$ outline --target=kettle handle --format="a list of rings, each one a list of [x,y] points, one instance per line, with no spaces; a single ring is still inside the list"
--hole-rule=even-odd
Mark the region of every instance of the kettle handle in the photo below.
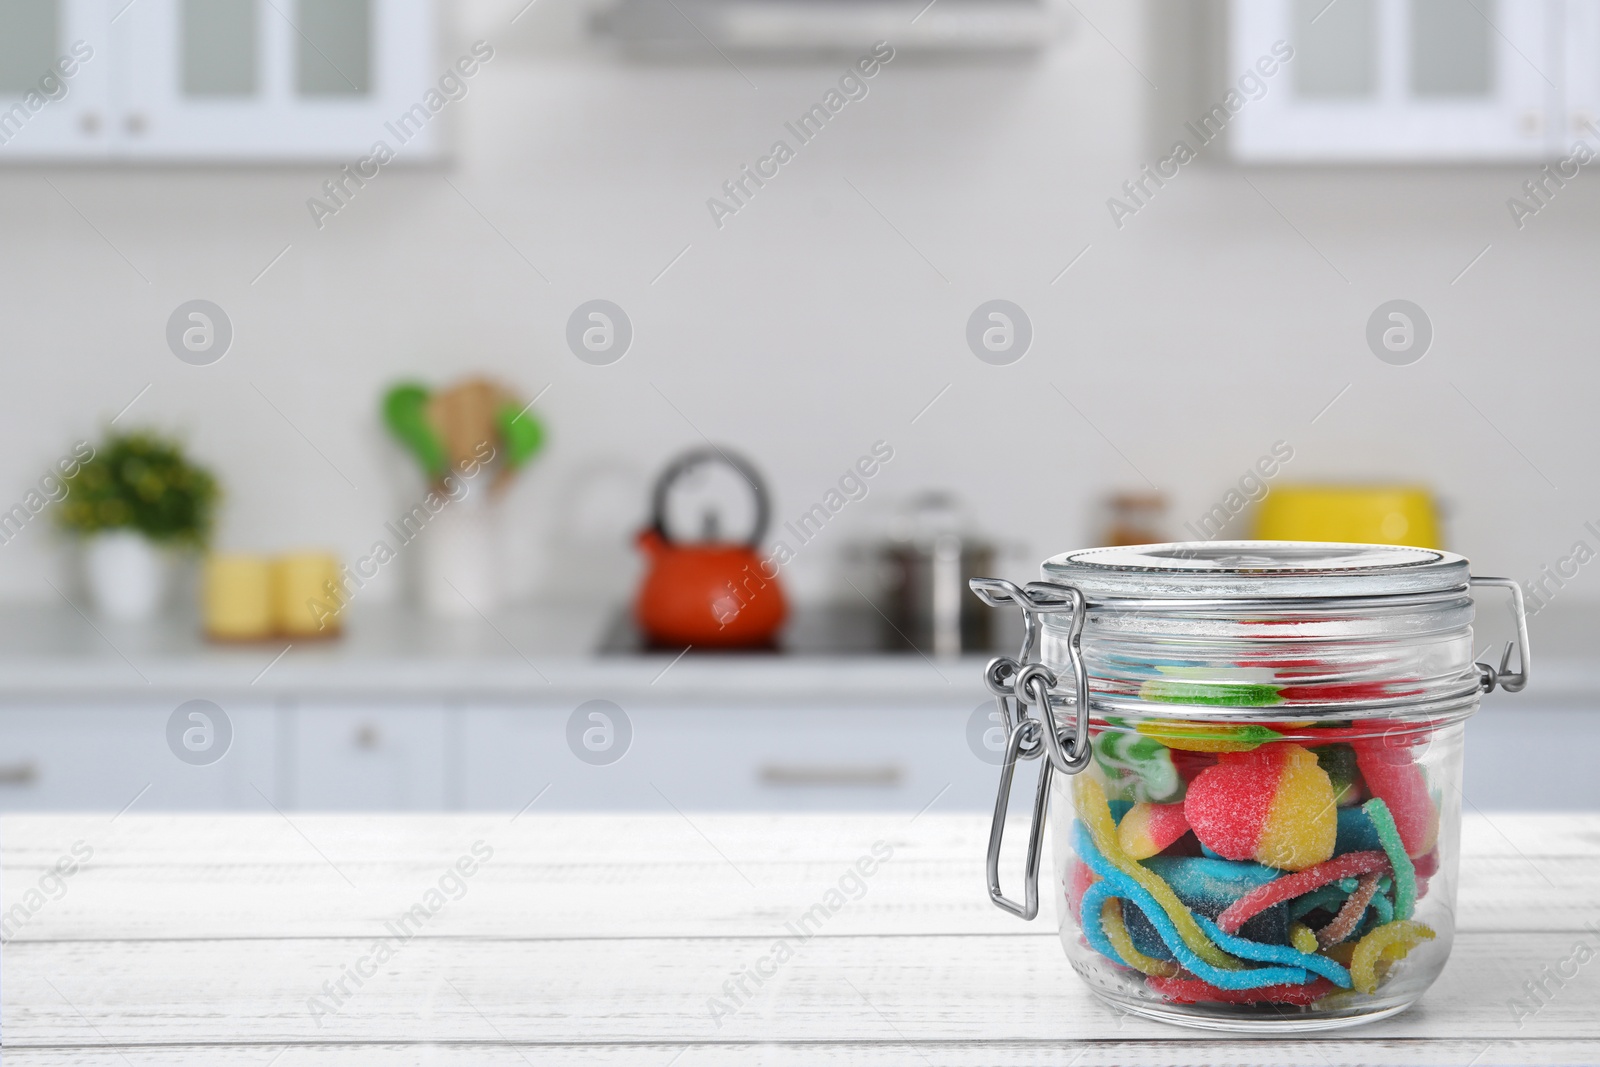
[[[755,522],[746,543],[752,548],[760,548],[770,522],[770,498],[764,482],[753,466],[738,454],[715,445],[710,445],[704,448],[694,449],[684,453],[672,461],[659,477],[652,492],[652,516],[650,528],[666,543],[673,543],[665,527],[666,498],[673,484],[692,468],[708,462],[720,462],[740,475],[751,490],[756,506]]]

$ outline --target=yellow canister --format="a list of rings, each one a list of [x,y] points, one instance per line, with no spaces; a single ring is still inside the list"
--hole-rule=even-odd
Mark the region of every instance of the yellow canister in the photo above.
[[[1273,488],[1262,502],[1257,517],[1254,537],[1261,540],[1330,542],[1401,545],[1437,549],[1442,547],[1437,508],[1432,496],[1425,488],[1404,486],[1287,485]]]
[[[205,558],[203,570],[202,612],[205,634],[212,639],[228,641],[262,640],[271,636],[275,628],[271,591],[271,565],[266,557],[243,554],[213,554]]]
[[[339,563],[335,557],[327,553],[303,552],[280,556],[272,563],[272,594],[273,614],[276,630],[283,636],[305,638],[338,636],[341,627],[343,596],[339,586]]]

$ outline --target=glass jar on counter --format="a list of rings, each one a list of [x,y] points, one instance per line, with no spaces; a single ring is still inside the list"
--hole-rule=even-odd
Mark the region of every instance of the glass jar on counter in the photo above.
[[[1046,808],[1053,805],[1054,896],[1063,945],[1073,967],[1099,996],[1130,1012],[1192,1026],[1246,1031],[1326,1029],[1386,1017],[1416,1001],[1443,969],[1453,936],[1459,838],[1463,729],[1484,691],[1525,687],[1530,659],[1521,590],[1508,579],[1471,577],[1464,557],[1427,549],[1371,545],[1238,541],[1103,548],[1066,553],[1043,563],[1043,581],[1023,587],[995,579],[974,579],[972,589],[990,606],[1019,605],[1027,623],[1022,654],[992,660],[985,673],[1009,735],[988,852],[989,892],[995,904],[1028,920],[1036,915]],[[1039,760],[1022,903],[1005,896],[1000,883],[1001,844],[1016,763]],[[1518,670],[1510,671],[1511,646],[1496,666],[1473,661],[1473,586],[1500,586],[1511,594],[1517,620]]]

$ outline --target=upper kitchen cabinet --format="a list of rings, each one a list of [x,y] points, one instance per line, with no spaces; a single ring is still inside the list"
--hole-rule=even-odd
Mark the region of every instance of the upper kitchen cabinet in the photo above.
[[[425,102],[436,54],[433,0],[4,0],[0,7],[0,106],[29,113],[0,151],[0,157],[162,160],[346,161],[365,154],[381,139],[410,159],[433,155],[438,139]],[[27,95],[62,56],[80,58],[74,75],[61,78],[65,90],[31,111]]]
[[[1543,158],[1565,153],[1575,135],[1573,121],[1581,107],[1576,94],[1563,91],[1571,59],[1593,67],[1600,50],[1591,0],[1284,0],[1232,0],[1228,73],[1243,102],[1229,125],[1232,155],[1241,160],[1282,162],[1510,160]],[[1294,53],[1272,76],[1264,71],[1280,66],[1273,44],[1285,41]],[[1241,84],[1248,71],[1263,75]]]

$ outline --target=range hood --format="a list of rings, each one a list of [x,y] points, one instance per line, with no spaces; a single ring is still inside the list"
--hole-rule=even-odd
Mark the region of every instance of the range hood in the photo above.
[[[594,17],[594,30],[630,51],[683,56],[708,51],[708,43],[724,51],[773,55],[850,52],[884,39],[898,50],[929,53],[1014,52],[1042,49],[1061,34],[1061,21],[1045,0],[866,0],[617,0]]]

